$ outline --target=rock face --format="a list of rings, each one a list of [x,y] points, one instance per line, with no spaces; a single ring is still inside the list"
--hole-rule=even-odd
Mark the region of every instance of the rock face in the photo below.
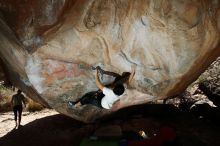
[[[170,96],[174,96],[180,93],[202,73],[220,54],[219,36],[220,28],[220,2],[216,0],[210,1],[200,0],[202,1],[177,0],[173,1],[159,0],[119,0],[115,1],[109,0],[18,0],[14,1],[10,0],[0,0],[1,19],[0,20],[0,55],[2,61],[5,65],[11,82],[20,88],[32,98],[65,114],[79,120],[87,122],[93,121],[118,109],[132,105],[145,103],[154,100],[166,98]],[[103,69],[120,73],[131,70],[131,66],[137,65],[136,73],[129,89],[124,97],[114,105],[113,109],[109,110],[102,110],[89,105],[76,109],[69,108],[66,103],[70,100],[75,100],[87,92],[97,90],[95,83],[95,72],[91,70],[91,66],[95,66],[100,65]],[[112,78],[104,77],[104,83],[111,82]]]
[[[199,89],[211,100],[215,106],[220,107],[220,57],[209,66],[208,70],[205,71],[201,77],[200,75]]]

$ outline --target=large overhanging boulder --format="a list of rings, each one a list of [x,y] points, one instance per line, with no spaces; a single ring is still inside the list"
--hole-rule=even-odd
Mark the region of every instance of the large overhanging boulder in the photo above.
[[[20,0],[12,1],[0,0],[1,17],[0,24],[0,54],[10,80],[14,85],[20,88],[30,97],[42,103],[55,109],[61,113],[85,122],[90,122],[109,114],[121,108],[133,105],[146,103],[153,100],[162,99],[179,94],[203,72],[220,54],[219,36],[220,28],[220,2],[216,0],[210,1],[203,0],[197,1],[183,0],[175,0],[171,1],[165,0],[80,0]],[[75,100],[87,92],[97,90],[95,83],[95,72],[91,70],[91,66],[95,66],[100,65],[103,69],[120,73],[131,70],[131,66],[137,65],[135,76],[131,83],[131,87],[127,91],[127,95],[115,104],[111,110],[100,109],[90,105],[87,105],[77,109],[68,107],[66,102]],[[109,78],[103,82],[109,82],[113,79]]]

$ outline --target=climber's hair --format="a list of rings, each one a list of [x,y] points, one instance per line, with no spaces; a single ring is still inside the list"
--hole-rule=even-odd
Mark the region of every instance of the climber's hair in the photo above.
[[[118,84],[114,86],[116,87],[113,88],[113,92],[117,95],[119,96],[123,94],[125,90],[124,86],[122,84]]]
[[[120,83],[124,83],[129,80],[129,78],[131,74],[130,72],[123,72],[121,76],[116,77],[115,80],[117,84]]]

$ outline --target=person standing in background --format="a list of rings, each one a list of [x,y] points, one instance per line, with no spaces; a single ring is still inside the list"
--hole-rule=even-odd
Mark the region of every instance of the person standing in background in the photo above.
[[[17,94],[13,95],[11,101],[11,103],[13,107],[14,116],[15,124],[15,129],[18,125],[18,129],[20,126],[21,119],[23,107],[24,104],[24,108],[25,106],[25,98],[23,94],[21,94],[22,92],[19,88],[17,91]],[[18,114],[18,124],[17,121],[17,112]],[[23,102],[23,105],[22,104]]]

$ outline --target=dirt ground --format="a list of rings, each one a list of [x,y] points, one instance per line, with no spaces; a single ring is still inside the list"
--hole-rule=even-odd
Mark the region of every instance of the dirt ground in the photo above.
[[[97,128],[105,126],[113,125],[117,125],[121,127],[122,131],[135,130],[133,131],[144,130],[146,134],[150,137],[157,133],[160,128],[165,126],[174,129],[177,136],[177,141],[176,145],[183,146],[220,146],[219,132],[220,130],[219,121],[215,121],[215,119],[205,119],[201,117],[199,118],[194,116],[189,113],[182,112],[172,105],[142,105],[137,107],[132,107],[118,111],[117,113],[107,118],[97,122],[96,123],[86,124],[80,122],[57,113],[56,111],[47,109],[39,112],[29,113],[23,113],[22,126],[18,129],[14,129],[14,125],[13,116],[12,112],[2,113],[0,115],[0,146],[51,146],[49,145],[58,146],[79,146],[81,141],[84,137],[88,137],[92,135]]]

